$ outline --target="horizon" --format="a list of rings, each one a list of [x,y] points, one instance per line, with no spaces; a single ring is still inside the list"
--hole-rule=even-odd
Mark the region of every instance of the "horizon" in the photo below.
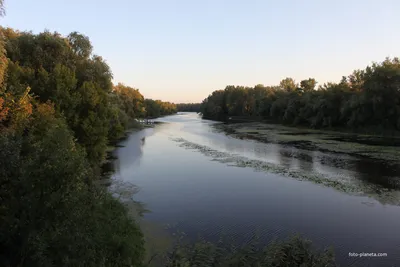
[[[165,2],[159,1],[143,2],[122,0],[114,1],[112,5],[105,1],[70,1],[63,3],[45,0],[39,2],[5,0],[6,15],[2,20],[2,26],[22,31],[42,32],[46,29],[52,32],[56,31],[65,36],[74,31],[87,35],[92,42],[94,53],[103,57],[109,65],[114,75],[113,84],[121,83],[138,89],[147,98],[158,99],[175,103],[199,103],[215,90],[223,89],[228,85],[253,86],[257,84],[276,85],[284,78],[292,77],[299,83],[302,79],[315,78],[319,85],[328,82],[336,82],[356,69],[362,69],[374,62],[381,62],[387,57],[400,56],[400,38],[392,33],[400,22],[396,12],[400,7],[400,3],[396,1],[337,1],[333,3],[285,1],[281,2],[249,1],[245,3],[238,1],[204,1],[195,3],[182,1]]]

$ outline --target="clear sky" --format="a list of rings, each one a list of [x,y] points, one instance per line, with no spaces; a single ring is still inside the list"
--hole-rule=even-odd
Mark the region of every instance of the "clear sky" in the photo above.
[[[110,1],[94,0],[5,0],[6,17],[1,20],[1,25],[37,33],[47,29],[66,35],[74,30],[89,36],[95,53],[105,58],[113,71],[115,83],[120,82],[139,89],[146,97],[175,102],[199,102],[216,89],[223,89],[227,84],[252,86],[256,84],[274,85],[286,77],[292,77],[299,81],[305,78],[314,77],[321,83],[329,81],[339,81],[341,76],[350,74],[352,70],[365,67],[373,61],[382,61],[386,57],[400,56],[400,0],[283,0],[277,1],[258,0],[116,0]]]

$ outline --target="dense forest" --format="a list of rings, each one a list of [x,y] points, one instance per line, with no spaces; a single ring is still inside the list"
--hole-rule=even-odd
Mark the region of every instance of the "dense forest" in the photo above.
[[[398,58],[387,59],[381,63],[375,63],[363,70],[356,70],[347,77],[343,76],[339,83],[328,83],[317,87],[317,81],[311,77],[298,83],[292,78],[287,78],[281,81],[279,85],[271,86],[257,85],[253,87],[235,86],[228,86],[223,90],[216,90],[202,102],[201,109],[204,118],[223,120],[232,116],[240,116],[259,119],[265,119],[273,122],[317,128],[345,128],[355,130],[370,130],[375,132],[400,131],[400,62]]]
[[[178,103],[180,104],[176,104],[178,113],[179,112],[200,112],[201,103]]]

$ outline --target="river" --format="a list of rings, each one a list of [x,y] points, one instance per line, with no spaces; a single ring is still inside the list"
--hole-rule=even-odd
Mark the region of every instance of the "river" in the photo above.
[[[307,154],[311,160],[292,157],[299,148],[262,143],[250,140],[240,140],[225,134],[213,127],[219,123],[201,119],[196,113],[185,113],[157,119],[161,124],[131,134],[114,153],[116,155],[114,181],[135,184],[140,190],[134,195],[135,200],[145,203],[146,207],[150,212],[145,214],[145,219],[152,222],[170,226],[174,229],[185,232],[188,237],[195,239],[198,235],[213,240],[223,233],[242,241],[250,239],[255,232],[266,242],[276,238],[284,238],[294,233],[298,233],[311,240],[318,247],[334,246],[337,262],[342,266],[395,266],[400,263],[400,209],[398,205],[384,203],[375,197],[348,194],[326,186],[305,180],[301,181],[278,173],[238,167],[228,161],[215,160],[219,153],[255,160],[264,161],[281,167],[298,169],[323,175],[354,175],[354,181],[366,175],[357,176],[357,170],[323,163],[318,159],[337,157],[344,161],[362,160],[346,155],[325,153],[320,151],[300,151]],[[350,252],[387,253],[387,257],[349,257]],[[361,179],[363,184],[377,179]]]

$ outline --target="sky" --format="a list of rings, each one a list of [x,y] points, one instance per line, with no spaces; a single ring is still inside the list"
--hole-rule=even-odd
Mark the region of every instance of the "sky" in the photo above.
[[[138,89],[145,97],[178,103],[183,102],[200,102],[215,90],[224,89],[226,85],[236,85],[253,86],[257,84],[274,85],[286,77],[291,77],[298,81],[312,77],[322,84],[329,81],[336,82],[356,69],[364,68],[373,62],[383,61],[387,57],[400,56],[400,0],[291,0],[270,1],[266,0],[117,0],[109,1],[93,0],[5,0],[6,16],[0,19],[0,25],[20,30],[28,30],[38,34],[46,29],[66,35],[74,31],[87,35],[94,46],[94,53],[103,57],[111,67],[115,83],[121,82]]]

